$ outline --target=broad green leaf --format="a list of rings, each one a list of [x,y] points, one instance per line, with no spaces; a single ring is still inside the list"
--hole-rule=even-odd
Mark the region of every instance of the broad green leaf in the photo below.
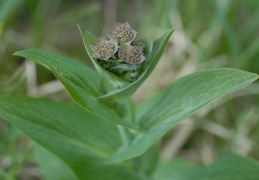
[[[127,127],[132,127],[129,122],[125,122],[122,118],[120,118],[116,111],[108,106],[99,101],[96,97],[102,95],[101,81],[104,81],[100,75],[95,71],[81,63],[73,59],[55,54],[51,52],[44,50],[32,48],[25,50],[16,52],[14,55],[20,56],[34,61],[42,65],[52,71],[56,77],[60,80],[69,92],[77,104],[78,104],[82,107],[88,111],[107,120],[111,121],[115,123],[123,125]],[[109,82],[105,82],[107,87]]]
[[[178,118],[186,115],[189,115],[196,111],[210,102],[221,96],[226,94],[243,88],[249,85],[257,79],[258,75],[251,73],[235,69],[227,68],[222,68],[220,69],[216,69],[201,71],[187,76],[182,78],[160,92],[157,95],[143,103],[139,108],[138,115],[139,115],[138,120],[141,127],[145,129],[149,129],[156,126],[156,124],[165,123],[169,121],[175,122],[180,120]],[[174,120],[177,116],[176,120]]]
[[[208,70],[195,73],[182,78],[163,90],[154,97],[149,99],[137,108],[137,121],[141,130],[143,130],[143,133],[137,135],[127,148],[120,149],[113,157],[113,161],[120,161],[124,159],[128,159],[139,155],[146,151],[150,146],[160,138],[175,125],[185,118],[191,115],[214,100],[226,94],[243,88],[249,85],[257,79],[259,75],[239,70],[224,68],[222,69]]]
[[[41,173],[44,178],[44,180],[76,180],[78,179],[74,174],[72,170],[59,158],[53,154],[37,144],[34,144],[33,153],[35,159]]]
[[[199,168],[200,167],[192,163],[182,159],[173,159],[173,160],[166,162],[160,163],[152,176],[154,180],[182,180],[182,178],[191,172],[193,172]]]
[[[228,154],[217,160],[211,164],[207,166],[199,168],[195,167],[187,166],[183,167],[178,171],[177,171],[179,167],[172,166],[172,164],[179,165],[179,164],[173,162],[167,167],[164,165],[157,169],[159,170],[154,174],[154,179],[157,180],[213,180],[255,180],[259,179],[259,162],[251,159],[247,158],[234,154]],[[170,174],[169,168],[171,168],[171,172]],[[164,169],[168,169],[165,173]]]
[[[109,157],[122,143],[116,126],[108,121],[104,121],[99,117],[90,113],[75,105],[53,101],[45,99],[39,99],[26,97],[6,96],[0,96],[0,116],[5,119],[31,137],[40,144],[44,145],[45,148],[49,149],[55,146],[57,151],[62,150],[59,154],[63,154],[74,151],[78,154],[70,154],[69,158],[81,154],[84,156],[91,155],[101,157]],[[51,137],[51,142],[46,140]],[[61,146],[65,144],[67,146]]]
[[[37,99],[25,97],[7,96],[0,96],[0,117],[6,120],[23,132],[36,142],[57,156],[69,165],[73,170],[79,179],[94,179],[98,180],[107,179],[129,179],[145,179],[145,177],[140,176],[130,171],[125,165],[119,164],[108,164],[107,159],[120,147],[124,145],[116,125],[107,121],[103,121],[100,117],[90,113],[75,105],[57,102],[45,99]]]
[[[119,89],[116,89],[98,98],[106,102],[115,101],[117,102],[122,101],[126,99],[132,95],[140,86],[149,76],[157,64],[165,49],[169,39],[173,33],[174,29],[172,29],[154,42],[151,54],[149,56],[144,62],[142,69],[142,73],[138,79],[129,85]]]
[[[148,149],[145,153],[138,157],[131,160],[133,162],[134,166],[135,169],[144,173],[148,175],[151,175],[157,167],[159,160],[159,148],[157,144],[154,145]]]
[[[90,45],[95,44],[96,40],[95,36],[79,27],[81,33],[83,38],[84,43],[87,53],[89,57],[92,61],[95,66],[96,69],[108,79],[112,79],[114,84],[117,88],[114,90],[106,94],[99,97],[102,101],[107,102],[117,102],[122,101],[130,97],[138,88],[148,77],[155,67],[163,53],[170,37],[174,30],[172,30],[165,34],[160,38],[155,41],[153,45],[153,41],[149,38],[140,40],[148,44],[147,45],[146,50],[147,50],[149,54],[152,49],[152,51],[150,55],[148,57],[144,62],[142,69],[142,73],[139,78],[135,82],[131,83],[126,82],[128,83],[123,82],[120,78],[108,71],[101,67],[95,58],[92,57],[93,55]],[[117,82],[117,86],[116,86],[116,82]]]
[[[192,173],[188,175],[186,173],[186,178],[183,179],[186,180],[208,180],[206,179],[215,180],[241,180],[239,179],[246,180],[255,180],[259,179],[259,162],[256,161],[251,159],[247,158],[234,154],[229,154],[212,163],[212,164],[208,166],[195,171]]]

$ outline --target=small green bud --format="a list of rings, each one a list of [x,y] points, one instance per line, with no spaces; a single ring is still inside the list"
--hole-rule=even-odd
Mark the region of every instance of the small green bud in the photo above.
[[[123,79],[127,81],[131,82],[135,81],[140,74],[140,70],[139,69],[135,69],[137,70],[129,71],[128,72],[124,74]]]
[[[129,76],[133,78],[137,77],[140,73],[140,71],[141,70],[138,69],[134,70],[130,72],[129,71]]]
[[[110,67],[111,63],[112,62],[102,60],[100,63],[104,69],[108,69]]]

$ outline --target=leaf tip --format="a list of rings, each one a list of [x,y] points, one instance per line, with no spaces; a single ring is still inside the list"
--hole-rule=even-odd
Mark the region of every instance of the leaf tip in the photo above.
[[[78,23],[77,26],[79,29],[80,31],[81,27]]]
[[[168,35],[171,36],[172,34],[175,30],[176,29],[172,28],[168,31]]]
[[[21,51],[17,51],[12,54],[14,56],[20,56],[20,52],[22,52],[22,49]]]
[[[79,24],[77,24],[77,26],[79,30],[81,35],[83,35],[83,30]]]

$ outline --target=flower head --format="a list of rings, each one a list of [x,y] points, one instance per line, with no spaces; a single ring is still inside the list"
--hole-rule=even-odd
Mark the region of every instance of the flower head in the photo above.
[[[137,32],[131,28],[130,24],[127,22],[123,24],[122,23],[114,22],[112,34],[112,38],[117,40],[118,44],[118,45],[125,44],[130,45],[131,42],[135,39]]]
[[[96,45],[92,45],[91,48],[94,52],[96,57],[100,59],[106,60],[110,57],[114,55],[117,51],[118,50],[118,46],[116,40],[113,39],[109,40],[99,37],[97,42]]]
[[[144,61],[145,59],[144,55],[143,54],[143,46],[130,46],[122,45],[120,49],[119,50],[118,54],[119,58],[125,61],[130,64],[138,64]]]
[[[104,70],[109,72],[119,77],[124,81],[132,82],[136,80],[142,73],[142,68],[143,62],[150,53],[150,51],[152,48],[152,42],[148,39],[142,39],[135,41],[135,39],[137,32],[131,28],[128,22],[124,23],[120,23],[114,22],[113,31],[109,34],[105,32],[98,38],[97,43],[90,46],[93,51],[92,57],[94,57],[93,61]]]

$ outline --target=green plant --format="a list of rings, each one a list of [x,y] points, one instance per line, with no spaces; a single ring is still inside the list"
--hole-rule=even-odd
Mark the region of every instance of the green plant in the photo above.
[[[168,32],[154,42],[148,38],[135,42],[135,32],[131,31],[134,35],[128,40],[122,40],[111,33],[104,42],[109,43],[112,50],[108,56],[104,55],[97,49],[107,47],[101,45],[93,35],[79,27],[81,32],[88,56],[92,60],[97,72],[79,62],[70,58],[61,56],[48,51],[34,48],[16,52],[15,55],[30,59],[52,71],[69,92],[77,105],[63,102],[58,102],[48,99],[39,99],[27,97],[0,95],[0,117],[4,118],[23,132],[40,145],[64,161],[76,174],[70,178],[87,179],[170,179],[205,179],[220,172],[219,179],[235,179],[236,173],[228,173],[228,169],[235,171],[246,179],[259,177],[258,173],[259,167],[258,163],[235,155],[230,155],[207,167],[199,169],[193,166],[183,169],[178,169],[174,175],[164,169],[171,167],[181,167],[181,163],[177,164],[160,165],[158,160],[159,150],[154,143],[179,122],[216,99],[226,94],[243,88],[249,85],[257,79],[258,75],[240,70],[225,68],[202,71],[189,75],[180,79],[137,107],[130,97],[149,76],[159,60],[173,31]],[[120,56],[120,50],[128,51],[132,46],[137,46],[139,61],[132,63],[127,56]],[[228,168],[223,168],[222,164],[226,165]],[[60,176],[65,173],[60,172]],[[227,172],[229,176],[224,176]],[[252,173],[253,177],[248,176]]]

